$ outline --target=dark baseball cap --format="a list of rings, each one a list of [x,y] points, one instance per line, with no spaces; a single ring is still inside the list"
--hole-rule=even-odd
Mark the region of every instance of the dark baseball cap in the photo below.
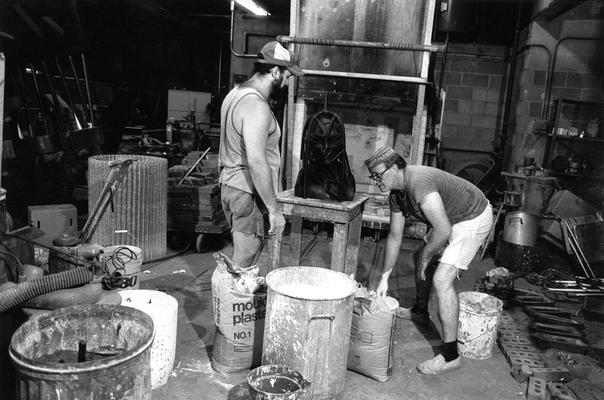
[[[286,67],[293,75],[300,76],[304,75],[304,72],[299,67],[293,53],[276,41],[271,41],[264,45],[258,54],[258,62],[278,66]]]

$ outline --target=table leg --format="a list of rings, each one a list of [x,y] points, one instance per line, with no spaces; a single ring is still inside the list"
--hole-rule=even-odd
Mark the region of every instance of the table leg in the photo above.
[[[334,223],[334,230],[333,237],[332,250],[331,269],[338,272],[346,272],[346,258],[348,242],[349,233],[348,231],[350,226],[346,223]]]
[[[300,265],[301,252],[302,232],[302,226],[303,218],[298,216],[292,216],[291,228],[290,237],[290,245],[292,257],[292,265]]]
[[[356,276],[356,272],[358,261],[358,256],[361,236],[362,222],[362,213],[360,213],[349,222],[348,233],[348,242],[346,256],[346,263],[344,272],[348,275],[355,274]]]

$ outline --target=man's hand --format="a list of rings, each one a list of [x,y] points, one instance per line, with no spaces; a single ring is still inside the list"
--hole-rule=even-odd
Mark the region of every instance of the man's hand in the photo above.
[[[269,219],[270,227],[268,233],[270,235],[282,235],[285,225],[285,219],[281,211],[276,210],[269,213]]]
[[[429,260],[424,260],[421,255],[421,249],[415,253],[414,256],[415,269],[416,275],[416,279],[423,281],[427,279],[426,275],[426,271],[429,263]]]
[[[376,289],[375,290],[376,296],[380,297],[384,297],[387,296],[388,285],[388,281],[387,280],[381,279]]]

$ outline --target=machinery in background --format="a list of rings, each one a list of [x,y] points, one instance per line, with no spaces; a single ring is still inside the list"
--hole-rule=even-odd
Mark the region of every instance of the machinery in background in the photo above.
[[[88,265],[93,265],[93,271],[96,276],[102,276],[105,287],[114,287],[116,283],[107,284],[106,280],[116,278],[107,275],[107,269],[99,261],[104,248],[100,244],[90,243],[94,233],[107,209],[112,203],[112,196],[123,180],[130,165],[135,162],[135,158],[117,160],[110,163],[111,169],[101,193],[89,215],[85,225],[79,235],[76,236],[68,233],[64,233],[53,241],[52,250],[49,255],[49,273],[52,274],[70,270]]]

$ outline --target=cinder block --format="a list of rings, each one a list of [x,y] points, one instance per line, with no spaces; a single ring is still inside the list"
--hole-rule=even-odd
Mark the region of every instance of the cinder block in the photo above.
[[[472,60],[456,58],[451,58],[449,64],[449,70],[451,71],[470,72],[474,72],[476,69],[476,61]]]
[[[564,367],[542,368],[535,367],[531,369],[532,371],[532,376],[543,379],[547,381],[558,382],[570,382],[573,378],[570,371]]]
[[[511,373],[514,378],[519,382],[523,382],[527,380],[532,374],[532,368],[544,368],[544,365],[542,361],[523,358],[521,357],[512,357],[507,360],[511,369]]]
[[[479,60],[476,67],[476,72],[489,74],[500,75],[506,73],[507,64],[503,62],[492,61],[488,60]]]
[[[462,82],[464,86],[480,87],[484,87],[484,88],[488,87],[489,79],[489,75],[484,74],[464,73]]]
[[[470,87],[454,86],[449,86],[447,93],[447,98],[460,99],[472,99],[473,91],[474,90]]]
[[[490,102],[501,102],[503,101],[502,92],[499,90],[493,89],[489,89],[487,93],[487,101]]]
[[[546,71],[542,70],[537,70],[533,72],[533,84],[536,85],[540,86],[545,85],[546,81],[545,79],[546,75]]]
[[[547,387],[549,392],[552,397],[558,400],[578,400],[574,394],[565,386],[567,385],[557,382],[547,382]]]
[[[537,351],[522,351],[505,349],[508,350],[505,355],[509,358],[532,360],[542,361],[542,359],[540,355]]]
[[[445,72],[443,79],[444,83],[448,85],[461,85],[462,73],[458,72]]]
[[[487,90],[485,89],[474,89],[473,92],[472,99],[476,101],[486,101],[487,99]]]
[[[547,382],[540,378],[530,377],[528,383],[527,387],[526,400],[546,400],[549,398],[548,393]]]

